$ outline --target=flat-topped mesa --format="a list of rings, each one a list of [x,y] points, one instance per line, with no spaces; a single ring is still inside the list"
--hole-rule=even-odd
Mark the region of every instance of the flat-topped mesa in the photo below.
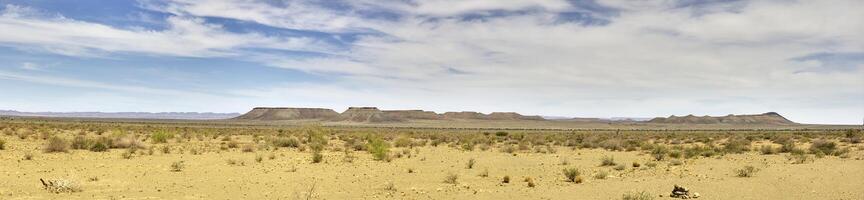
[[[478,112],[468,111],[464,111],[460,112],[446,112],[443,114],[443,118],[446,119],[484,119],[487,117],[483,114]]]
[[[297,120],[320,119],[328,119],[337,117],[339,114],[331,109],[319,108],[301,108],[279,107],[257,107],[246,113],[233,119],[252,120]]]
[[[543,120],[545,119],[539,116],[525,116],[518,113],[512,112],[493,112],[486,116],[486,119],[493,120]]]
[[[380,110],[376,107],[350,107],[340,115],[334,120],[339,121],[367,122],[380,122],[395,121],[399,121],[399,119],[396,119],[385,116],[384,112]]]
[[[414,119],[431,120],[442,119],[443,116],[431,111],[417,110],[384,110],[383,113],[387,118],[398,119]]]
[[[546,120],[539,116],[526,116],[513,112],[493,112],[488,115],[477,112],[467,111],[461,112],[447,112],[443,114],[443,119],[464,119],[487,120]]]
[[[664,123],[687,124],[774,124],[778,125],[797,124],[789,120],[775,112],[768,112],[768,113],[752,115],[730,115],[718,117],[706,116],[696,116],[690,115],[679,117],[673,115],[667,118],[659,117],[653,119],[647,122],[656,123]]]

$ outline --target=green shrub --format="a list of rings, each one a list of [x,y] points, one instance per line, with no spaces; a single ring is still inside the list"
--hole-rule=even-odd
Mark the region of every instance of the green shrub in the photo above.
[[[162,130],[158,131],[157,131],[151,134],[151,142],[154,143],[166,143],[168,140],[173,138],[174,136],[174,134],[170,132]]]
[[[91,145],[89,150],[95,152],[104,152],[108,150],[109,146],[103,142],[97,140],[97,141],[92,144],[94,145]]]
[[[811,153],[817,154],[821,152],[822,154],[827,155],[834,155],[835,151],[836,151],[837,145],[835,142],[822,139],[818,140],[816,140],[812,142],[812,144],[810,148]]]
[[[2,139],[0,139],[0,150],[5,150],[6,148],[6,141]]]
[[[66,140],[57,136],[53,136],[48,139],[48,143],[44,146],[43,151],[47,153],[62,152],[68,152],[69,144]]]
[[[379,138],[374,138],[369,140],[367,149],[372,155],[375,160],[384,161],[389,161],[390,159],[390,149],[389,151],[390,146],[387,142]]]
[[[742,153],[750,150],[750,147],[751,143],[749,140],[741,139],[730,139],[724,147],[724,152],[729,153]]]
[[[660,145],[656,145],[651,151],[651,154],[653,158],[657,161],[659,161],[664,160],[668,152],[668,149],[665,147]]]
[[[582,181],[581,172],[579,169],[573,168],[565,168],[563,171],[564,174],[568,182],[581,183]]]

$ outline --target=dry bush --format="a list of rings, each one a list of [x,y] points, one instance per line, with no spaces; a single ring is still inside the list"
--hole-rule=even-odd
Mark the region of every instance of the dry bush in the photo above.
[[[69,144],[66,140],[62,138],[57,136],[54,136],[50,138],[49,137],[48,141],[42,150],[46,153],[64,152],[68,152]]]
[[[473,158],[469,159],[469,160],[466,167],[468,169],[473,169],[474,165],[476,164],[476,160]]]
[[[527,177],[525,181],[526,181],[528,187],[532,187],[532,188],[536,186],[536,183],[535,183],[533,178],[529,177]]]
[[[672,159],[674,160],[670,160],[669,165],[672,166],[676,166],[683,165],[683,161],[676,159]]]
[[[256,149],[255,144],[245,144],[241,149],[242,152],[251,153],[251,152],[255,152]]]
[[[641,165],[639,162],[635,161],[634,161],[631,166],[634,168],[638,168],[642,166]]]
[[[454,173],[449,173],[445,178],[444,183],[453,184],[455,184],[454,185],[458,183],[457,181],[458,179],[458,175]]]
[[[735,138],[737,139],[730,139],[723,148],[724,152],[729,153],[742,153],[750,150],[751,141],[749,140]]]
[[[654,196],[646,192],[642,191],[643,192],[631,192],[627,193],[622,196],[622,200],[651,200],[655,199]]]
[[[594,174],[594,178],[597,179],[606,179],[609,175],[610,174],[606,171],[602,170],[600,171],[599,171]]]
[[[760,152],[764,155],[770,155],[778,153],[779,150],[776,148],[770,145],[762,145],[760,148]]]
[[[298,139],[294,137],[276,137],[271,139],[271,143],[276,147],[283,147],[294,148],[299,147],[300,143]]]
[[[175,161],[177,162],[173,162],[170,166],[170,171],[175,172],[180,172],[185,168],[185,164],[184,161]]]
[[[6,141],[4,139],[0,139],[0,150],[5,150],[6,148]]]
[[[627,168],[626,167],[624,164],[619,164],[613,168],[614,170],[621,171]]]
[[[82,191],[81,187],[76,182],[66,179],[54,179],[46,180],[40,179],[43,185],[44,189],[50,192],[55,193],[67,193],[78,192]]]
[[[659,161],[664,160],[666,156],[668,153],[668,149],[664,146],[658,145],[654,145],[654,146],[651,150],[651,154],[653,158],[657,161]]]
[[[745,167],[738,169],[735,170],[737,178],[738,177],[751,177],[755,175],[755,173],[759,171],[760,170],[752,166],[745,166]]]
[[[402,147],[410,147],[413,143],[413,142],[410,137],[403,136],[401,137],[400,137],[394,141],[394,146],[397,147],[401,148]]]
[[[612,166],[616,165],[616,162],[614,161],[614,157],[610,156],[604,156],[601,160],[601,165],[599,166]]]

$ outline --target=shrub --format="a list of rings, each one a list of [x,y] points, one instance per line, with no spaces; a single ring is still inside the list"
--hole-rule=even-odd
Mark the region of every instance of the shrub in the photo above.
[[[575,183],[581,183],[582,181],[581,173],[579,169],[573,168],[565,168],[563,171],[564,174],[567,179],[567,181]]]
[[[48,143],[44,146],[44,152],[48,153],[61,152],[68,152],[69,145],[67,141],[64,139],[57,136],[54,136],[48,139]]]
[[[657,161],[661,161],[661,160],[665,159],[666,156],[668,152],[668,149],[665,147],[663,146],[657,145],[651,150],[651,154],[653,158]]]
[[[312,163],[321,163],[319,162],[323,161],[323,156],[320,151],[312,151]]]
[[[276,147],[282,147],[295,148],[299,146],[299,142],[297,138],[291,137],[276,137],[271,140],[271,143]]]
[[[2,139],[0,139],[0,150],[5,150],[6,148],[5,143],[6,145],[6,141]]]
[[[97,140],[93,145],[92,144],[89,150],[95,152],[104,152],[108,150],[109,146],[103,142]]]
[[[646,165],[647,166],[651,168],[653,168],[657,166],[657,163],[655,162],[647,162]]]
[[[469,160],[467,164],[467,169],[472,169],[475,164],[476,164],[476,160],[473,158],[469,159]]]
[[[760,152],[765,155],[777,154],[778,150],[770,145],[762,145],[760,148]]]
[[[173,162],[170,167],[170,171],[174,172],[178,172],[182,171],[185,167],[184,161],[175,161],[177,162]]]
[[[610,156],[604,156],[601,160],[601,165],[599,166],[612,166],[616,165],[615,160],[614,162],[614,157]]]
[[[134,156],[135,150],[134,148],[130,148],[128,149],[121,154],[122,158],[126,159],[130,159]]]
[[[397,139],[396,139],[394,143],[394,146],[397,147],[407,147],[411,146],[412,142],[412,141],[410,138],[406,137],[401,137]]]
[[[669,164],[672,166],[678,166],[683,164],[683,162],[682,161],[677,159],[672,159],[674,160],[671,160]]]
[[[741,139],[730,139],[724,147],[724,152],[729,153],[742,153],[750,150],[750,146],[751,142],[749,140]]]
[[[458,175],[454,174],[455,173],[450,173],[449,175],[445,177],[444,183],[453,184],[457,184]]]
[[[654,196],[649,194],[648,193],[643,191],[644,192],[634,192],[626,193],[622,196],[622,200],[653,200],[654,198]]]
[[[517,151],[517,148],[513,145],[507,145],[502,148],[501,147],[501,152],[507,153],[511,154]]]
[[[740,169],[736,169],[736,176],[739,177],[752,177],[755,173],[759,171],[758,169],[752,166],[746,166]]]
[[[621,171],[627,168],[626,167],[624,164],[620,164],[618,165],[617,166],[612,169],[614,169],[618,171]]]
[[[632,167],[637,168],[638,168],[642,165],[641,164],[635,161],[632,163]]]
[[[668,153],[669,155],[669,157],[673,158],[678,159],[682,158],[682,152],[677,150],[673,150]]]
[[[782,145],[780,149],[779,148],[779,152],[784,153],[789,153],[793,151],[796,147],[795,143],[793,140],[789,139],[780,144]]]
[[[526,178],[527,186],[530,187],[535,187],[536,185],[533,178],[529,177]]]
[[[82,135],[77,135],[79,136],[74,137],[71,143],[71,148],[74,149],[89,149],[91,145],[92,141],[87,139],[86,137]]]
[[[811,160],[810,156],[806,154],[802,153],[798,154],[792,154],[788,159],[792,161],[792,164],[803,164]]]
[[[247,153],[251,152],[255,152],[255,145],[253,144],[247,144],[243,146],[242,151],[243,152],[247,152]]]
[[[373,138],[368,142],[368,146],[367,150],[372,154],[374,159],[376,160],[383,161],[389,161],[390,159],[390,155],[389,157],[390,152],[389,148],[390,148],[389,144],[385,141],[379,138]]]
[[[256,154],[255,160],[256,162],[261,163],[263,160],[263,156],[259,154],[257,156]]]
[[[495,133],[496,136],[501,137],[506,137],[508,134],[508,132],[503,131],[499,131]]]
[[[607,171],[603,171],[601,170],[594,174],[594,178],[597,179],[606,179],[608,176],[609,175]]]
[[[837,145],[835,142],[822,139],[818,140],[816,140],[812,142],[812,144],[809,150],[813,153],[817,153],[821,152],[825,155],[834,155],[834,153],[837,147]]]
[[[170,132],[162,130],[161,130],[151,134],[151,142],[154,143],[165,143],[169,140],[167,139],[172,139],[174,136],[174,134]]]

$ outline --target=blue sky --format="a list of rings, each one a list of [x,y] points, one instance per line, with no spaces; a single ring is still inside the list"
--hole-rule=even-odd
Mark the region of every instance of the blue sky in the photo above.
[[[860,124],[864,115],[864,23],[863,1],[851,0],[805,1],[603,0],[513,0],[509,1],[481,0],[372,1],[368,0],[336,1],[289,0],[279,1],[234,0],[130,0],[102,1],[0,0],[0,85],[0,108],[27,111],[150,111],[244,112],[255,106],[325,107],[340,110],[352,106],[376,106],[386,109],[421,109],[437,111],[513,111],[534,115],[600,117],[646,117],[693,114],[714,115],[777,112],[802,123]]]

